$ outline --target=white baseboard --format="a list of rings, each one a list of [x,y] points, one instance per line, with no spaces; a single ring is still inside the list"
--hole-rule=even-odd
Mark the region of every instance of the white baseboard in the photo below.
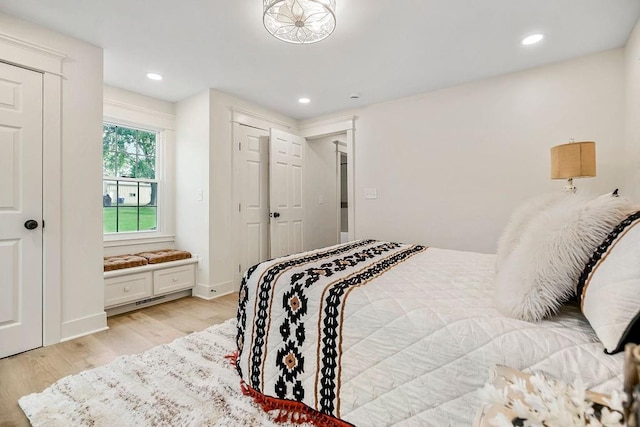
[[[82,318],[69,321],[63,322],[61,326],[61,342],[68,341],[83,336],[109,329],[106,320],[106,313],[103,311],[99,313]]]
[[[196,285],[193,291],[193,296],[197,297],[202,299],[209,300],[229,294],[234,292],[233,282],[229,281],[213,285],[196,284]]]

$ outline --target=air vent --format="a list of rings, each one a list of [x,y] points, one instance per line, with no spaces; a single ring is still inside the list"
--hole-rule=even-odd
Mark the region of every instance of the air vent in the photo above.
[[[134,304],[137,306],[145,304],[151,302],[163,299],[166,297],[164,296],[157,296],[159,297],[149,298],[144,300],[138,301]]]

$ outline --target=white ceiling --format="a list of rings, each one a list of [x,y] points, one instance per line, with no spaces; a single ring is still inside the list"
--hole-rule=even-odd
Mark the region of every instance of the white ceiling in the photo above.
[[[640,15],[640,0],[337,0],[337,29],[328,39],[312,45],[292,45],[279,41],[267,33],[262,24],[262,0],[0,0],[0,11],[33,22],[104,48],[104,79],[108,84],[169,101],[177,101],[211,87],[246,99],[296,119],[303,119],[423,92],[623,46]],[[542,31],[546,37],[540,44],[526,47],[520,45],[521,37]],[[149,81],[144,75],[151,70],[165,76],[162,82]],[[303,96],[311,98],[311,104],[301,105],[296,101]],[[362,97],[355,101],[348,97],[355,91]]]

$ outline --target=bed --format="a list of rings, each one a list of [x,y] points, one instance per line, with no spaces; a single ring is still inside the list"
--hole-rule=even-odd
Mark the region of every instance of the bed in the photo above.
[[[249,269],[243,277],[239,299],[236,367],[241,378],[243,390],[267,409],[276,409],[283,421],[312,421],[319,425],[387,426],[396,425],[470,426],[483,403],[479,390],[487,380],[489,369],[498,363],[518,369],[542,371],[565,381],[580,379],[590,388],[604,392],[621,387],[623,355],[605,355],[603,346],[576,303],[564,304],[555,315],[539,322],[522,321],[501,314],[493,304],[496,255],[440,249],[416,245],[369,240],[363,240],[263,262]]]

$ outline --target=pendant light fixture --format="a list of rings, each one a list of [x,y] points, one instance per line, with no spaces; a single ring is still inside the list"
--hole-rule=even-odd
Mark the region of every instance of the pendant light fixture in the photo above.
[[[334,31],[336,23],[335,14],[335,0],[263,0],[264,11],[263,16],[264,25],[268,32],[277,38],[286,42],[297,44],[308,44],[317,42],[326,38]]]

